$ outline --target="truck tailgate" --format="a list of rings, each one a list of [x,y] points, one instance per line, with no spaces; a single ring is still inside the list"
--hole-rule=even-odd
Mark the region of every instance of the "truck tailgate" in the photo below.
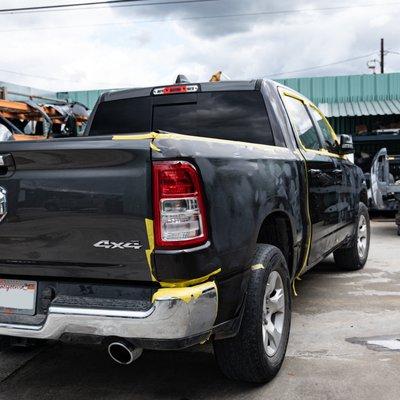
[[[0,224],[0,275],[36,276],[152,281],[152,276],[146,252],[152,246],[148,238],[147,229],[151,230],[151,172],[149,139],[116,141],[109,137],[96,138],[81,138],[28,142],[6,142],[0,144],[0,155],[9,160],[9,168],[0,168],[0,184],[7,202],[7,212]]]

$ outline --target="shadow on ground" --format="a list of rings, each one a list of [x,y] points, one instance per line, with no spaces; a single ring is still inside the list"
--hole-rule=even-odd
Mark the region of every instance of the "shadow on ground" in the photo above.
[[[130,399],[134,398],[147,399],[182,399],[237,396],[241,395],[246,396],[259,389],[259,386],[231,382],[223,377],[217,368],[213,355],[208,352],[154,352],[148,351],[135,363],[129,366],[120,366],[112,362],[101,346],[75,346],[63,344],[59,344],[45,350],[35,358],[34,362],[30,362],[0,384],[0,398],[15,399],[71,399],[77,400],[84,399]]]

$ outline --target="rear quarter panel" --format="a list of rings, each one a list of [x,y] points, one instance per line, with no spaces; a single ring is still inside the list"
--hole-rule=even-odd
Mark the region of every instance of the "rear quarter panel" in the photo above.
[[[194,163],[200,171],[205,193],[210,231],[210,246],[206,249],[191,254],[183,253],[172,257],[167,254],[156,254],[155,261],[157,276],[163,280],[174,278],[186,279],[195,278],[194,274],[207,274],[222,267],[220,278],[249,268],[260,228],[265,218],[273,211],[281,211],[287,214],[291,222],[295,244],[302,240],[305,223],[304,216],[304,185],[301,185],[303,168],[299,156],[287,148],[220,140],[212,140],[182,135],[159,135],[154,143],[158,150],[152,153],[153,160],[183,159]]]

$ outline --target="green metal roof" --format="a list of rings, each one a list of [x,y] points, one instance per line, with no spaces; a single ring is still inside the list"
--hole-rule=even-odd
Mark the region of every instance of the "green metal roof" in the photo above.
[[[329,103],[319,103],[318,105],[322,112],[328,117],[338,117],[361,116],[368,116],[400,114],[400,100],[380,100],[378,101],[357,101],[351,102]]]
[[[400,100],[400,73],[390,73],[386,74],[353,75],[324,77],[301,78],[283,79],[277,81],[298,91],[310,99],[315,103],[341,103],[362,101],[366,102],[370,101],[389,100]]]

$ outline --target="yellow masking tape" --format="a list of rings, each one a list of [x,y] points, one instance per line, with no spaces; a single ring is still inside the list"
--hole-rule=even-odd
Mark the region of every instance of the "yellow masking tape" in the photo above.
[[[145,219],[145,223],[149,247],[145,250],[147,262],[149,268],[152,281],[156,281],[156,279],[153,274],[152,270],[151,255],[154,249],[154,235],[153,224],[153,220],[149,219]]]
[[[309,206],[310,208],[309,201],[309,186],[307,168],[307,163],[304,157],[305,172],[306,188],[306,211],[307,227],[306,250],[305,256],[304,257],[303,264],[300,270],[293,281],[292,286],[294,295],[297,296],[295,285],[296,280],[300,280],[299,276],[300,277],[305,269],[307,265],[308,260],[311,247],[312,235],[312,225],[310,211]]]
[[[222,144],[231,143],[237,146],[242,147],[247,147],[263,149],[267,149],[277,154],[285,154],[290,152],[287,148],[268,145],[258,144],[248,142],[244,142],[221,139],[212,138],[206,137],[192,136],[188,135],[171,133],[161,133],[151,132],[147,134],[131,135],[114,135],[112,140],[140,140],[151,139],[153,140],[158,139],[160,140],[165,139],[182,140],[213,143],[218,143]],[[151,143],[150,146],[154,151],[161,151],[154,143]]]
[[[154,132],[150,132],[150,133],[134,135],[114,135],[112,139],[113,140],[138,140],[151,139],[155,139],[158,135],[158,134]]]
[[[161,152],[161,151],[152,141],[150,144],[150,148],[157,152]]]
[[[196,286],[180,288],[161,288],[153,295],[152,300],[153,303],[158,300],[172,299],[179,299],[187,303],[200,297],[204,291],[214,288],[216,289],[216,285],[215,282],[207,282]]]

